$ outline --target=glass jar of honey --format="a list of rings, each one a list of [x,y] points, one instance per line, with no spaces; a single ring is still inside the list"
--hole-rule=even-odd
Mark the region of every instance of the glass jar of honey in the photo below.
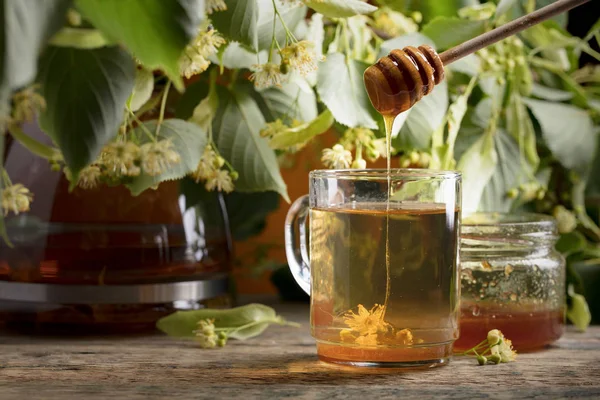
[[[464,351],[484,340],[491,329],[500,329],[518,351],[527,351],[543,347],[559,339],[564,332],[565,320],[565,258],[553,248],[558,238],[555,220],[549,216],[534,214],[477,213],[465,218],[461,229],[461,299],[460,336],[455,345],[455,349]]]

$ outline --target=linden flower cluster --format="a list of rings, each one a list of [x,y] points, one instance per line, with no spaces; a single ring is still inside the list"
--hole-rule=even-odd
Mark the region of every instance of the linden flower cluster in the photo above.
[[[400,156],[399,162],[400,168],[428,168],[431,161],[431,156],[429,153],[422,151],[411,151]]]
[[[422,15],[416,11],[410,18],[399,12],[394,11],[387,7],[382,7],[373,13],[373,20],[372,24],[374,28],[379,30],[389,36],[394,37],[410,33],[417,32],[419,28],[417,24],[422,21]]]
[[[377,138],[372,130],[359,127],[347,129],[339,143],[335,145],[330,149],[324,149],[321,160],[328,168],[343,169],[347,168],[362,169],[366,168],[366,160],[372,162],[376,161],[379,157],[386,157],[386,143],[384,138]],[[356,157],[353,162],[352,151],[355,150]]]
[[[2,208],[5,217],[10,211],[17,215],[22,212],[29,211],[31,202],[33,199],[33,194],[23,184],[12,184],[2,188]]]
[[[513,348],[512,343],[509,339],[505,338],[501,331],[496,329],[488,331],[487,338],[476,346],[464,353],[466,355],[472,352],[477,358],[479,365],[484,365],[489,363],[496,364],[512,362],[516,360],[517,352]]]
[[[269,62],[262,64],[257,64],[252,66],[253,73],[249,78],[254,84],[257,89],[262,89],[274,86],[280,87],[283,82],[290,71],[297,71],[300,75],[305,76],[317,70],[317,62],[323,60],[318,57],[314,47],[314,43],[306,40],[302,40],[290,44],[279,51],[281,58],[280,64]]]
[[[138,176],[142,173],[152,176],[158,176],[180,162],[180,156],[173,148],[173,144],[169,138],[157,141],[149,142],[140,146],[130,141],[117,141],[107,144],[102,150],[97,160],[91,165],[84,168],[80,172],[77,185],[84,189],[96,188],[103,178],[115,180],[125,177],[133,177]],[[68,179],[72,179],[71,171],[65,166],[64,172]]]
[[[218,48],[225,43],[225,39],[221,37],[211,24],[206,27],[201,29],[198,35],[185,49],[180,61],[180,70],[181,74],[188,78],[203,72],[208,68],[210,64],[209,57],[217,52]],[[218,2],[212,2],[215,7],[218,5]]]
[[[13,105],[12,114],[10,120],[11,123],[19,124],[25,122],[29,122],[33,120],[38,113],[46,108],[46,101],[36,90],[38,85],[33,85],[15,93],[12,97]]]
[[[217,154],[211,145],[207,145],[199,163],[195,171],[191,174],[196,182],[205,181],[205,187],[208,191],[212,191],[216,190],[228,193],[234,190],[234,186],[233,181],[237,179],[238,175],[236,171],[230,171],[222,168],[225,164],[225,160]]]
[[[198,321],[198,329],[194,331],[196,339],[199,344],[201,348],[207,348],[224,347],[227,341],[227,336],[223,333],[216,334],[215,330],[214,319],[207,319]]]

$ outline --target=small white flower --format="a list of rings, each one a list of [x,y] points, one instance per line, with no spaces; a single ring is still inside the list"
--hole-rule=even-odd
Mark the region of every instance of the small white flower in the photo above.
[[[337,169],[344,169],[349,168],[352,162],[352,156],[351,152],[347,150],[340,144],[336,144],[330,149],[324,149],[323,151],[321,160],[327,167]]]
[[[252,66],[253,73],[249,79],[254,82],[254,86],[258,89],[262,89],[274,86],[281,87],[283,80],[283,75],[281,72],[279,64],[269,63],[259,64]]]

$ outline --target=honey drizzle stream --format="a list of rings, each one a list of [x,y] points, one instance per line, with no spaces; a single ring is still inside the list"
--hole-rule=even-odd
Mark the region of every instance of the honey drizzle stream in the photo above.
[[[387,310],[388,302],[391,290],[391,276],[389,244],[389,231],[390,199],[392,195],[391,174],[391,138],[393,123],[395,119],[395,116],[387,115],[383,116],[384,120],[386,139],[386,150],[387,172],[388,195],[386,202],[386,221],[385,244],[386,283],[386,292],[383,306],[384,310],[381,318],[384,319]]]

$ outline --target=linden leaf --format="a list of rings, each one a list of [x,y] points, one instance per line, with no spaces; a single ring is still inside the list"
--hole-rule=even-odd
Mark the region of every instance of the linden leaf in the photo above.
[[[0,21],[2,25],[0,32],[0,40],[2,48],[0,52],[0,87],[9,91],[25,86],[35,79],[38,63],[38,57],[47,40],[60,29],[64,22],[64,16],[71,2],[70,0],[39,1],[35,0],[0,0]]]
[[[125,105],[133,87],[135,68],[133,60],[124,50],[118,47],[110,47],[88,50],[50,46],[44,53],[40,61],[40,70],[38,79],[41,85],[41,93],[47,101],[47,107],[40,115],[40,126],[51,137],[61,150],[67,165],[76,177],[80,170],[95,160],[103,146],[115,136],[122,120]]]
[[[178,88],[183,88],[183,82],[180,76],[179,65],[179,58],[191,39],[197,35],[197,30],[200,25],[204,2],[199,0],[83,0],[75,0],[77,7],[83,16],[87,19],[108,38],[124,45],[139,60],[150,69],[160,68],[165,72]]]
[[[320,64],[317,82],[317,91],[321,100],[331,112],[338,122],[349,127],[364,127],[377,130],[378,126],[373,116],[374,110],[367,96],[362,77],[367,64],[354,60],[346,59],[346,55],[339,53],[328,54],[326,61]]]
[[[126,185],[130,190],[133,195],[138,195],[145,190],[154,186],[164,181],[182,178],[196,169],[207,143],[207,134],[198,125],[185,121],[177,119],[168,119],[163,121],[160,130],[159,139],[170,139],[173,145],[173,150],[177,152],[181,159],[179,163],[172,166],[166,171],[156,176],[151,176],[143,174],[134,178],[132,182]],[[155,132],[157,120],[153,120],[144,123],[144,127],[151,132]],[[135,130],[140,137],[145,137],[141,127],[137,127]]]
[[[179,311],[161,319],[156,323],[157,328],[170,336],[177,337],[188,337],[193,338],[199,321],[208,319],[213,320],[215,328],[219,330],[225,330],[229,338],[240,340],[248,339],[259,335],[271,324],[277,324],[282,325],[287,324],[283,318],[277,315],[274,309],[265,305],[259,304],[249,304],[244,306],[228,309],[206,309],[187,311]]]
[[[369,14],[377,10],[377,7],[360,0],[304,0],[303,3],[317,12],[329,18],[340,18],[349,17],[360,14]]]

